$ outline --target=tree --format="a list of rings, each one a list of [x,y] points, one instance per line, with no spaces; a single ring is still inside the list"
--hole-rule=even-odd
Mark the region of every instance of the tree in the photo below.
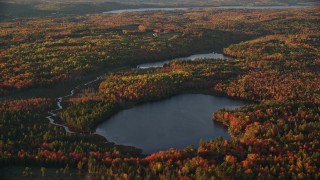
[[[147,28],[143,25],[139,25],[138,28],[140,32],[146,32]]]

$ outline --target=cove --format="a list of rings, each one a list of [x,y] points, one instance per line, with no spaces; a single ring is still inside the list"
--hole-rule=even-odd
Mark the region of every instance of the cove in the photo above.
[[[246,104],[241,101],[228,99],[228,98],[209,95],[197,94],[182,94],[171,98],[155,102],[148,103],[133,107],[133,108],[121,111],[98,126],[95,133],[103,136],[111,142],[118,144],[132,146],[142,149],[145,154],[167,149],[172,148],[182,149],[190,145],[197,147],[201,139],[207,140],[216,138],[221,136],[226,139],[230,139],[230,135],[228,133],[226,128],[212,120],[212,113],[222,108],[231,109],[238,108]]]

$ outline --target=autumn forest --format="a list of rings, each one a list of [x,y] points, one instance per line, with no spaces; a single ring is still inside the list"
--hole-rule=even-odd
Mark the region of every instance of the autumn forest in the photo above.
[[[35,14],[25,17],[15,14],[0,15],[0,179],[139,179],[320,179],[320,13],[318,5],[306,6],[308,7],[251,9],[235,8],[188,8],[183,10],[126,12],[122,13],[102,13],[97,10],[88,11],[85,15],[80,13],[59,15]],[[183,149],[172,148],[147,154],[140,148],[116,143],[96,133],[95,129],[117,113],[151,102],[155,103],[185,93],[211,95],[246,102],[242,107],[234,109],[227,108],[212,112],[209,120],[226,129],[231,138],[227,139],[219,137],[208,140],[199,140],[199,146],[188,146]],[[180,57],[212,52],[222,54],[228,58],[184,60]],[[139,64],[156,62],[170,60],[161,67],[137,68]],[[123,9],[163,5],[152,2],[139,6],[123,1]],[[44,3],[33,7],[45,9]]]

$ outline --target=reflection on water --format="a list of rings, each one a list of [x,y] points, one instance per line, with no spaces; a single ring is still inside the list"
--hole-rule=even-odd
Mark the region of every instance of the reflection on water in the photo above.
[[[243,102],[229,99],[222,97],[217,97],[208,95],[196,94],[184,94],[164,100],[156,102],[143,104],[130,109],[121,111],[97,127],[96,133],[106,137],[106,139],[117,144],[134,146],[142,149],[144,153],[150,153],[161,150],[166,150],[170,148],[184,148],[189,145],[198,146],[200,139],[212,139],[221,136],[225,138],[230,138],[226,128],[212,121],[212,113],[222,108],[237,108],[245,104]]]

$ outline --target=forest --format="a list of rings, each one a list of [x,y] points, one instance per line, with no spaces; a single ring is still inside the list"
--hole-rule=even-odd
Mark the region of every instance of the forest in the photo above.
[[[308,6],[319,5],[319,2],[315,0],[254,0],[256,1],[244,0],[240,1],[236,0],[223,0],[225,1],[217,0],[177,0],[179,1],[157,0],[108,0],[53,0],[49,1],[45,0],[0,0],[0,21],[10,21],[13,19],[17,19],[27,17],[47,17],[45,16],[59,17],[69,15],[83,15],[101,13],[121,9],[153,8],[182,7],[201,7],[224,6]]]
[[[27,18],[0,23],[0,133],[0,178],[46,178],[55,177],[63,179],[69,178],[156,179],[318,179],[320,175],[320,50],[320,25],[318,7],[292,9],[267,9],[261,10],[233,9],[228,10],[216,9],[191,9],[184,11],[162,11],[113,14],[95,14],[88,16],[77,15],[45,18],[41,17]],[[228,131],[232,138],[228,139],[218,138],[207,141],[200,141],[198,147],[189,146],[184,149],[171,149],[144,155],[141,150],[131,146],[117,145],[94,133],[95,127],[116,113],[143,103],[160,100],[186,92],[191,93],[203,93],[244,100],[251,104],[232,110],[223,109],[212,113],[212,120],[221,123]],[[174,60],[166,64],[161,68],[137,69],[136,64],[172,59],[198,53],[211,51],[220,52],[232,58],[221,59]],[[54,118],[56,122],[70,127],[73,132],[66,132],[63,127],[53,125],[45,118],[51,110],[56,108],[56,98],[61,94],[67,94],[73,85],[83,83],[98,76],[102,77],[96,82],[75,90],[74,95],[66,97],[61,104],[66,108],[61,109]]]

